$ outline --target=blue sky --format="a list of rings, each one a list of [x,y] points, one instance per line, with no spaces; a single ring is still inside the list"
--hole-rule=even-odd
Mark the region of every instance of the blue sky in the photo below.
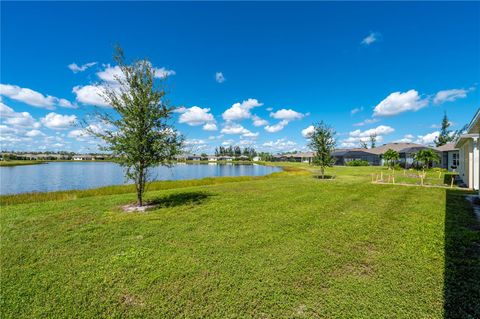
[[[480,6],[478,2],[454,3],[439,2],[405,3],[271,3],[220,3],[98,2],[68,3],[47,2],[41,3],[1,2],[1,107],[0,134],[1,148],[5,150],[66,150],[78,152],[96,151],[97,142],[84,134],[81,127],[72,125],[94,111],[93,103],[102,106],[96,87],[116,72],[112,57],[114,45],[120,43],[129,59],[149,58],[160,74],[167,77],[171,103],[180,108],[175,115],[175,127],[186,136],[189,147],[209,153],[220,144],[242,145],[273,152],[304,149],[309,125],[322,119],[336,129],[338,147],[354,147],[374,131],[383,143],[397,141],[432,143],[445,110],[455,129],[467,124],[479,106],[480,58]]]

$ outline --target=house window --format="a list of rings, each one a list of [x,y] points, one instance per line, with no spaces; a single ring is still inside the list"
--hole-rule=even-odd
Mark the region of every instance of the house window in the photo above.
[[[452,156],[452,166],[458,167],[459,163],[459,154],[455,153],[453,153]]]

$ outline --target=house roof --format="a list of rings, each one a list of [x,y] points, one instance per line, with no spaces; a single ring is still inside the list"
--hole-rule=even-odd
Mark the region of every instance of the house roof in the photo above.
[[[400,153],[405,153],[403,152],[410,153],[422,149],[429,148],[429,147],[422,145],[414,143],[387,143],[389,144],[384,144],[378,147],[371,149],[367,150],[374,154],[379,155],[384,154],[387,150],[391,149]]]
[[[467,133],[472,134],[476,134],[480,133],[480,108],[479,108],[473,118],[469,124],[467,129]]]
[[[436,150],[441,152],[454,151],[459,150],[455,147],[455,143],[448,143],[446,144],[435,148]]]

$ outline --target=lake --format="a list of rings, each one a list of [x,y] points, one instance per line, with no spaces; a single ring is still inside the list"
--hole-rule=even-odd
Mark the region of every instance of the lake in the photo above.
[[[124,171],[118,164],[110,162],[50,162],[46,164],[5,167],[0,167],[0,195],[30,192],[43,192],[67,190],[96,188],[104,186],[127,184],[124,177]],[[236,164],[187,164],[181,163],[169,168],[162,166],[156,167],[151,170],[153,180],[176,180],[197,179],[207,177],[234,176],[261,176],[282,170],[280,168],[253,164],[248,165]]]

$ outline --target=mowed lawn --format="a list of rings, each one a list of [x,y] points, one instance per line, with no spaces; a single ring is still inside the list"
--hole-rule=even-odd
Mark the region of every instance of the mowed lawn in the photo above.
[[[134,193],[1,206],[1,318],[133,318],[478,318],[480,314],[480,244],[479,225],[461,191],[443,189],[370,184],[372,168],[337,167],[326,172],[337,177],[333,180],[314,179],[309,172],[280,173],[276,177],[202,186],[188,187],[149,192],[148,197],[157,201],[162,208],[145,213],[122,213],[118,207],[134,200]]]

